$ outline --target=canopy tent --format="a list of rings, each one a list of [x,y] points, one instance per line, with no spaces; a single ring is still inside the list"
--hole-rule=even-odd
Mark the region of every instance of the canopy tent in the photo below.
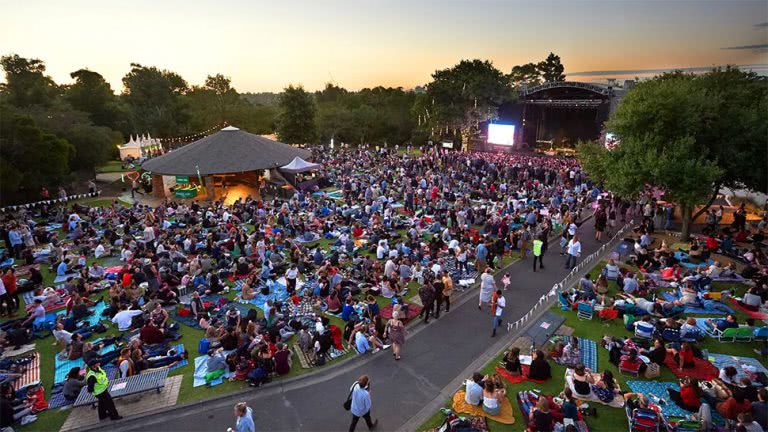
[[[308,162],[301,158],[297,156],[287,165],[281,167],[279,170],[288,173],[299,173],[319,169],[323,166],[322,165],[315,163]]]
[[[120,159],[123,160],[129,157],[140,158],[146,153],[148,153],[153,150],[162,149],[162,146],[159,140],[153,138],[149,134],[145,135],[137,135],[135,139],[131,134],[129,141],[123,145],[118,147],[120,155]]]
[[[296,157],[310,157],[310,151],[298,148],[243,131],[235,127],[229,126],[220,131],[160,156],[147,161],[143,164],[142,168],[155,174],[182,176],[205,176],[209,175],[241,173],[258,170],[269,169],[275,169],[287,164]]]

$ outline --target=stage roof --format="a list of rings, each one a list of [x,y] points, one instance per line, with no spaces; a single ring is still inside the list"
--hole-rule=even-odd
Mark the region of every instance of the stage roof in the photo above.
[[[287,164],[297,157],[310,158],[310,151],[295,147],[243,131],[235,127],[229,126],[220,131],[165,154],[147,161],[143,164],[142,168],[155,174],[172,175],[184,175],[188,176],[236,173],[265,169],[278,168]]]

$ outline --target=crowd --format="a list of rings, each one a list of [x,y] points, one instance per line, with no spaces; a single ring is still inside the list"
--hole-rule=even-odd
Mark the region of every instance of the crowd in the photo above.
[[[9,348],[52,331],[62,350],[60,356],[69,360],[86,359],[86,365],[116,365],[119,376],[129,377],[150,368],[174,365],[187,355],[172,350],[181,316],[204,330],[209,383],[224,375],[258,385],[292,369],[289,338],[316,364],[321,364],[346,342],[362,353],[393,347],[393,358],[399,360],[407,331],[404,324],[420,312],[425,320],[449,311],[452,292],[463,280],[482,279],[481,303],[491,303],[495,312],[504,308],[489,271],[498,268],[504,254],[534,255],[541,266],[550,234],[563,232],[570,243],[582,210],[599,195],[574,160],[487,153],[429,153],[413,158],[384,151],[347,150],[318,154],[316,160],[324,164],[327,181],[339,188],[341,199],[328,192],[298,190],[290,199],[239,199],[233,205],[167,202],[158,206],[44,207],[4,215],[0,233],[17,265],[4,270],[0,292],[0,311],[14,319],[21,310],[20,292],[33,291],[29,312],[5,326],[0,343]],[[124,336],[94,344],[85,341],[93,334],[104,331],[104,324],[89,319],[98,309]],[[222,297],[235,281],[239,303],[255,303],[259,310],[249,309],[247,314]],[[413,280],[422,306],[412,305],[404,296]],[[56,279],[52,286],[44,286],[39,268],[47,265]],[[66,312],[50,323],[46,310],[64,307]],[[343,330],[330,323],[328,316],[338,316],[345,322]],[[72,384],[88,372],[77,370],[69,374]],[[332,247],[324,249],[318,240],[328,240]],[[383,297],[392,307],[381,307]]]

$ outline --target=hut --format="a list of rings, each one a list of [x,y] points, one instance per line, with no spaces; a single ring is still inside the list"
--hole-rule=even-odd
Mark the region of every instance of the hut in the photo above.
[[[153,194],[162,199],[170,190],[178,198],[193,198],[203,191],[207,200],[224,199],[229,202],[249,194],[258,194],[262,180],[269,177],[269,173],[277,173],[277,169],[289,163],[296,157],[309,158],[311,153],[307,150],[299,148],[243,131],[233,126],[228,126],[217,132],[160,156],[144,162],[142,168],[152,174]]]

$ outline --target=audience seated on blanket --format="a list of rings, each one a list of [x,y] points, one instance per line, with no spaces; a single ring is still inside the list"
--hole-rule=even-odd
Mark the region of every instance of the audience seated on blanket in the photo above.
[[[551,372],[551,367],[549,364],[543,351],[537,350],[533,353],[528,378],[534,380],[545,381],[552,377]]]

